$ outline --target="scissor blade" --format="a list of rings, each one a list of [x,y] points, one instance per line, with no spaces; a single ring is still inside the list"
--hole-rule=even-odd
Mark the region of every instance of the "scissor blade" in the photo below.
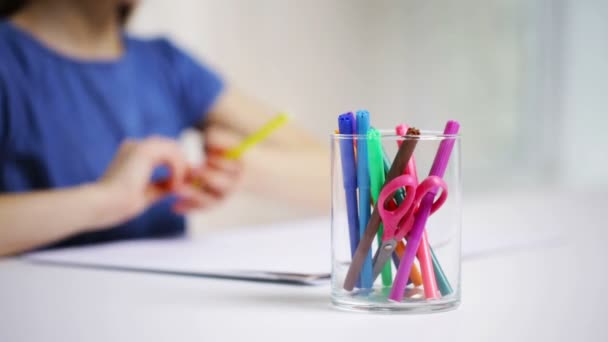
[[[397,241],[393,239],[382,243],[376,253],[374,257],[373,264],[373,280],[375,280],[381,272],[387,262],[391,257],[396,247]]]

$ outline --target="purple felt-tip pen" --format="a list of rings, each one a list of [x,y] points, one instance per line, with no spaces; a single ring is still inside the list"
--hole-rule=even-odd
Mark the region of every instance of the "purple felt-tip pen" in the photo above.
[[[426,194],[423,198],[420,205],[412,228],[408,235],[408,242],[403,256],[400,262],[389,297],[389,299],[399,302],[403,299],[404,293],[414,260],[417,251],[419,247],[426,223],[430,214],[434,199],[437,193],[438,188]],[[429,176],[443,177],[455,142],[455,138],[446,137],[440,144],[431,169]],[[460,127],[457,121],[448,121],[444,130],[444,135],[457,135]]]

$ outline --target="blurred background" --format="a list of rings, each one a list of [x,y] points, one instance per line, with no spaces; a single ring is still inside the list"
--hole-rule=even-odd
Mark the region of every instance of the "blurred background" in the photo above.
[[[325,141],[336,126],[336,115],[346,111],[365,108],[372,113],[374,126],[388,129],[400,121],[425,129],[441,129],[446,119],[458,119],[463,127],[463,168],[465,195],[533,188],[595,189],[608,187],[608,144],[603,134],[608,122],[608,2],[600,0],[425,0],[255,0],[144,0],[131,23],[130,31],[145,36],[168,36],[202,61],[218,69],[228,81],[267,102],[294,115],[300,124]],[[301,216],[307,214],[278,203],[270,203],[247,194],[240,194],[213,213],[196,215],[193,219],[204,221],[206,227],[242,223]],[[183,140],[195,159],[195,134],[189,134]],[[237,208],[242,215],[227,215]]]

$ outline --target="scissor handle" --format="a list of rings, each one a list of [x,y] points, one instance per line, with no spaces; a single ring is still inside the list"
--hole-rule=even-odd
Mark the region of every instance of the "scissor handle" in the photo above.
[[[385,237],[394,234],[394,233],[403,217],[404,217],[414,202],[416,196],[412,195],[416,192],[416,181],[411,175],[402,175],[397,177],[385,184],[379,195],[377,203],[378,212],[384,224]],[[392,210],[386,209],[385,204],[388,199],[393,197],[395,192],[404,186],[406,189],[406,195],[403,201],[396,209]]]
[[[396,240],[402,240],[409,232],[413,226],[416,210],[417,212],[418,207],[426,194],[432,193],[434,197],[440,189],[441,191],[440,197],[433,203],[431,210],[431,214],[438,210],[445,202],[448,194],[447,189],[447,184],[441,178],[434,176],[430,176],[423,181],[423,182],[419,184],[415,190],[415,195],[410,197],[415,197],[410,210],[402,216],[400,221],[394,231],[390,231]]]
[[[429,176],[419,184],[416,190],[415,198],[414,202],[417,206],[427,194],[432,193],[434,198],[439,190],[442,190],[439,198],[433,202],[431,209],[431,214],[438,210],[444,204],[447,199],[448,191],[448,187],[446,182],[442,178],[435,176]]]

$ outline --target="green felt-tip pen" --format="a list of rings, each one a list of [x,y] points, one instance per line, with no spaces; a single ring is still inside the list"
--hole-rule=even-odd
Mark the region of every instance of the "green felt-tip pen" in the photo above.
[[[370,177],[370,182],[371,196],[374,203],[376,203],[385,181],[384,162],[384,154],[381,141],[381,134],[377,129],[371,128],[368,134],[368,161]],[[387,261],[382,270],[382,282],[385,287],[392,286],[392,272],[391,263]],[[382,245],[383,227],[381,224],[377,233],[378,246]]]

